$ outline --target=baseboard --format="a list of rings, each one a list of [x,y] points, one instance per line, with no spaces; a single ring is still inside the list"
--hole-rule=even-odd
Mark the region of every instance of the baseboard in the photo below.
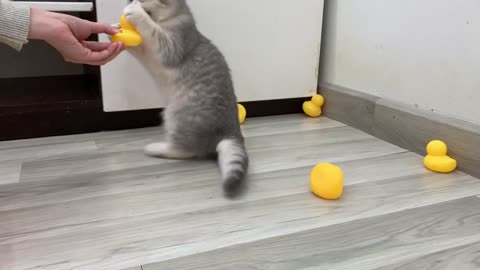
[[[449,155],[456,159],[459,165],[459,170],[480,178],[480,126],[457,118],[425,110],[390,100],[366,94],[353,90],[330,84],[321,84],[318,91],[327,99],[324,109],[324,115],[335,120],[345,123],[386,141],[422,155],[426,154],[425,148],[429,141],[436,139],[446,142],[449,147]]]
[[[107,113],[103,111],[100,99],[81,99],[77,98],[77,100],[67,101],[50,100],[46,103],[0,106],[0,126],[5,127],[0,133],[0,141],[35,138],[53,136],[68,135],[103,131],[110,130],[117,130],[139,128],[157,126],[161,124],[161,119],[159,115],[161,111],[158,109]],[[248,118],[264,116],[296,113],[300,113],[302,109],[302,104],[307,98],[294,98],[288,99],[248,102],[242,103],[246,109]],[[64,89],[66,93],[68,89]]]
[[[268,100],[260,101],[244,102],[240,103],[246,108],[248,118],[254,117],[258,117],[278,115],[300,113],[302,113],[302,104],[309,98],[292,98],[288,99]]]

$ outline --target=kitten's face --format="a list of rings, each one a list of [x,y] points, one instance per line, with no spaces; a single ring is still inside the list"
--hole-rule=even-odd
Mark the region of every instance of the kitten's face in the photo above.
[[[153,21],[158,22],[165,21],[176,16],[185,5],[186,5],[185,0],[133,0],[133,2],[139,1],[138,2],[146,12],[152,19]]]

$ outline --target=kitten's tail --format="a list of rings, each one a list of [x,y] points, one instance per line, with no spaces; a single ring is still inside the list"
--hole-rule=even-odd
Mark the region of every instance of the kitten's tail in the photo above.
[[[217,144],[218,161],[223,180],[223,189],[227,196],[232,197],[237,195],[242,189],[244,187],[246,175],[248,170],[249,161],[247,152],[243,143],[237,139],[224,139]]]

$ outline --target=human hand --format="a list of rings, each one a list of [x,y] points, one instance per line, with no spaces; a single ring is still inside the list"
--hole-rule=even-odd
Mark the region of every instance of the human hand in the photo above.
[[[43,40],[58,50],[65,60],[74,63],[79,63],[93,65],[102,65],[112,60],[121,52],[126,48],[122,43],[85,41],[90,35],[98,33],[104,33],[110,35],[116,34],[119,30],[112,27],[106,24],[97,23],[81,19],[73,16],[34,9],[31,10],[31,21],[30,25],[29,38]]]

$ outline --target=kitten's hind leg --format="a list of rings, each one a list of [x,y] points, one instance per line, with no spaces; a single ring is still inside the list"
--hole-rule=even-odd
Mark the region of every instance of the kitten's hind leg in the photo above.
[[[174,159],[187,159],[194,158],[195,154],[194,153],[184,149],[181,149],[170,143],[166,142],[161,142],[157,143],[153,143],[146,146],[144,150],[147,155],[155,157],[160,157]]]

